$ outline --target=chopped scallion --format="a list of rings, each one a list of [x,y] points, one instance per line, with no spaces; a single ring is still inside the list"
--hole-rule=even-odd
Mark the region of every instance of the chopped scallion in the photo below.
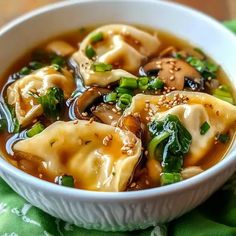
[[[55,182],[56,184],[68,187],[74,187],[74,180],[73,176],[67,175],[62,175],[64,176],[60,176],[56,177]]]
[[[134,89],[138,88],[138,83],[136,79],[135,78],[127,77],[121,77],[120,81],[120,85],[118,85],[122,88]]]
[[[96,53],[94,49],[91,45],[88,45],[85,50],[85,53],[88,58],[91,59],[96,56]]]
[[[143,91],[147,90],[149,85],[148,82],[149,84],[149,77],[140,77],[138,80],[138,88]]]
[[[98,32],[98,33],[93,34],[90,39],[91,43],[95,43],[103,40],[104,36],[103,38],[103,33],[102,32]]]
[[[164,83],[161,79],[157,78],[155,78],[151,80],[149,84],[149,88],[154,90],[161,89],[164,87]]]
[[[44,125],[39,122],[35,124],[34,124],[31,129],[29,129],[26,133],[28,137],[32,137],[36,135],[37,134],[41,133],[45,128]]]
[[[124,110],[125,109],[130,105],[132,100],[132,96],[129,94],[124,94],[119,97],[117,105],[122,109]]]
[[[200,134],[202,135],[206,134],[209,129],[210,129],[210,124],[209,126],[208,122],[205,121],[200,127]]]
[[[120,87],[118,87],[114,90],[117,92],[118,97],[119,97],[123,94],[128,94],[133,95],[133,91],[129,89]]]
[[[110,71],[112,70],[112,66],[113,65],[104,63],[96,62],[92,64],[92,70],[96,72],[103,72]]]
[[[162,173],[161,176],[161,183],[162,187],[164,185],[174,184],[172,183],[180,182],[182,179],[182,177],[180,173]]]
[[[108,93],[108,94],[104,96],[104,102],[109,103],[115,103],[117,98],[117,93],[115,92],[110,92],[112,93]]]

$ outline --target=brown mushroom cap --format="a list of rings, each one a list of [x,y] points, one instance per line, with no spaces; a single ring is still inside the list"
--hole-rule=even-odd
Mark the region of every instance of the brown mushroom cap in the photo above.
[[[75,104],[74,109],[75,116],[80,119],[89,119],[89,117],[82,114],[86,111],[86,109],[89,107],[100,97],[110,92],[110,90],[109,89],[94,87],[92,87],[87,90],[78,97]]]
[[[148,75],[148,71],[153,71],[157,70],[157,76],[164,82],[166,87],[173,87],[178,90],[183,90],[184,86],[185,78],[187,78],[191,79],[196,82],[200,82],[201,76],[199,72],[194,68],[186,62],[180,59],[172,58],[160,58],[162,59],[157,59],[150,62],[146,64],[143,68],[144,72]]]

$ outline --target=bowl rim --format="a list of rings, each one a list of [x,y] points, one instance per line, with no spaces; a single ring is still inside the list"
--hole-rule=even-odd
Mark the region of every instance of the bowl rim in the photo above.
[[[113,201],[127,201],[154,197],[156,196],[167,195],[186,190],[190,190],[210,178],[215,178],[220,173],[234,164],[236,164],[236,147],[231,147],[229,153],[227,153],[224,159],[202,173],[189,179],[170,185],[148,189],[142,190],[138,190],[127,192],[102,192],[71,188],[60,186],[33,176],[23,171],[18,169],[9,163],[2,157],[0,155],[0,168],[12,176],[14,176],[21,181],[31,185],[33,184],[35,188],[46,191],[53,194],[60,194],[60,196],[66,197],[70,196],[70,198],[85,200]],[[201,12],[181,4],[167,1],[155,0],[135,0],[131,1],[127,0],[72,0],[70,1],[63,1],[58,3],[54,3],[37,9],[23,15],[13,20],[0,28],[0,37],[15,27],[29,20],[33,17],[68,6],[85,4],[97,2],[105,3],[109,2],[110,3],[116,2],[117,3],[142,3],[144,2],[148,4],[153,3],[162,5],[186,11],[208,22],[208,24],[220,31],[227,36],[229,40],[234,41],[236,47],[236,36],[213,18]],[[232,146],[236,141],[235,139]]]

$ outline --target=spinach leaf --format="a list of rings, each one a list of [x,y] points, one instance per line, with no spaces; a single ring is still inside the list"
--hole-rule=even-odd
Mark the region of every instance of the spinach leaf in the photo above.
[[[176,115],[168,114],[165,119],[160,121],[154,120],[149,125],[149,130],[152,136],[154,137],[149,144],[148,150],[150,158],[160,158],[164,173],[177,173],[181,171],[183,165],[183,161],[184,155],[188,153],[189,151],[192,140],[192,137],[188,130],[185,128]],[[155,155],[161,147],[162,151],[161,152],[161,158]]]
[[[62,106],[64,102],[64,96],[63,92],[60,88],[56,87],[53,87],[49,89],[45,95],[41,96],[39,96],[35,94],[32,95],[36,98],[37,98],[38,102],[42,105],[44,112],[44,114],[48,117],[53,118],[57,118],[60,114]]]

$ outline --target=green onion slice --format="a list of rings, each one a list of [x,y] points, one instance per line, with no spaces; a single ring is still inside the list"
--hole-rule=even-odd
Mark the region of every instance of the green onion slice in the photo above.
[[[118,85],[122,88],[135,89],[139,88],[138,87],[138,83],[136,79],[131,77],[121,77],[120,81],[120,85]]]
[[[161,183],[162,187],[164,185],[174,184],[172,183],[180,182],[182,179],[182,177],[180,173],[175,173],[175,172],[173,173],[162,173],[161,176]]]
[[[117,105],[122,109],[124,110],[125,109],[131,104],[132,100],[132,96],[129,94],[122,94],[119,98]]]
[[[161,89],[164,87],[164,83],[161,79],[157,78],[155,78],[151,80],[149,84],[149,88],[154,90]]]
[[[108,93],[108,94],[104,96],[104,102],[109,103],[115,103],[117,98],[117,93],[115,92],[110,92],[112,93]]]
[[[94,64],[93,62],[91,69],[96,72],[101,72],[110,71],[112,70],[112,66],[113,65],[104,63],[96,62]]]
[[[200,134],[203,135],[207,133],[210,128],[210,127],[209,123],[205,121],[201,126],[200,129]]]
[[[26,133],[28,137],[32,137],[40,133],[45,129],[44,125],[39,122],[35,124],[34,124],[31,129],[29,129]]]
[[[103,40],[104,38],[103,33],[102,32],[98,32],[98,33],[93,34],[90,39],[91,43],[95,43]]]
[[[148,89],[149,84],[147,83],[149,83],[149,79],[151,78],[148,77],[140,77],[138,80],[138,88],[143,91]]]
[[[55,181],[56,183],[56,184],[68,187],[74,187],[74,180],[73,176],[68,175],[65,175],[61,176],[56,177]]]
[[[94,49],[91,45],[88,45],[85,50],[85,53],[88,58],[91,59],[96,56],[96,53]]]

